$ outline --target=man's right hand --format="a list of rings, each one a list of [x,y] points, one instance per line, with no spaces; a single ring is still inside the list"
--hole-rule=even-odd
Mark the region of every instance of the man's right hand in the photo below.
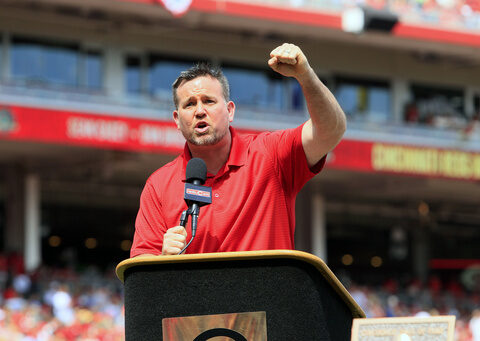
[[[167,230],[167,231],[164,235],[162,251],[162,255],[175,255],[179,254],[181,250],[185,247],[186,243],[187,232],[183,226],[176,226]]]

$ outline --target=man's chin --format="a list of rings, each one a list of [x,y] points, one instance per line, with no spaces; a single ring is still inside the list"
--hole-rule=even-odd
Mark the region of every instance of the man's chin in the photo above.
[[[210,135],[205,134],[205,135],[196,136],[192,136],[187,140],[194,145],[198,146],[202,146],[215,145],[217,142],[218,144],[218,138],[217,140],[216,136]]]

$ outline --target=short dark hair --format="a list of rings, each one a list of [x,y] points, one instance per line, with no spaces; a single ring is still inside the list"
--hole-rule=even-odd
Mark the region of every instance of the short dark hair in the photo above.
[[[180,85],[184,82],[190,81],[198,77],[205,76],[209,76],[214,78],[218,80],[222,87],[224,100],[229,102],[230,94],[229,84],[227,79],[220,68],[213,66],[209,63],[203,62],[199,62],[190,68],[186,70],[181,72],[179,76],[172,85],[173,98],[174,104],[176,109],[178,109],[178,104],[177,90]]]

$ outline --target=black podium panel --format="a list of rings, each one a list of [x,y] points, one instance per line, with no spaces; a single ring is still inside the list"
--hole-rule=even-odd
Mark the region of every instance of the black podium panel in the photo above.
[[[162,318],[261,311],[266,311],[268,340],[300,340],[349,341],[353,317],[351,309],[314,265],[301,261],[288,259],[249,259],[245,260],[160,264],[148,264],[126,269],[124,274],[126,319],[125,332],[127,341],[162,340]]]

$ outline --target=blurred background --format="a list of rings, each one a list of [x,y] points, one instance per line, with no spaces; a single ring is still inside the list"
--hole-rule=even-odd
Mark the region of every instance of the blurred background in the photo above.
[[[480,340],[480,148],[480,0],[185,0],[0,0],[0,340],[123,340],[122,284],[115,278],[114,267],[129,255],[141,190],[149,175],[181,152],[185,143],[172,122],[171,85],[178,73],[198,61],[207,61],[222,67],[231,84],[231,96],[238,106],[233,126],[242,131],[260,131],[296,127],[308,118],[299,84],[270,71],[266,63],[270,50],[286,41],[300,46],[319,76],[337,98],[348,117],[348,128],[344,140],[328,157],[326,169],[307,184],[297,199],[296,248],[318,255],[327,263],[370,317],[456,314],[456,341]]]

